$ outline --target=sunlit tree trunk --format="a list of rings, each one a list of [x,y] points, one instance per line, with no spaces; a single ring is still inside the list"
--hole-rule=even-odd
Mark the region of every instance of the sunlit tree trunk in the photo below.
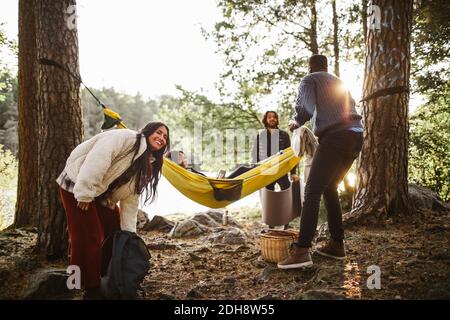
[[[40,125],[38,158],[39,164],[39,198],[35,200],[39,207],[39,226],[38,249],[49,258],[58,258],[63,256],[67,253],[68,244],[65,213],[60,200],[58,187],[55,180],[64,167],[67,158],[74,147],[82,141],[82,113],[80,104],[79,83],[64,72],[52,66],[41,65],[38,74],[40,88],[38,96]],[[37,0],[36,16],[37,20],[37,49],[38,57],[52,59],[62,64],[75,73],[79,72],[77,29],[68,13],[69,6],[76,5],[74,0]]]
[[[382,221],[389,215],[400,213],[410,213],[411,209],[409,203],[407,182],[408,148],[408,113],[410,62],[410,49],[413,0],[381,0],[373,1],[372,14],[369,18],[369,29],[367,42],[363,96],[367,98],[362,107],[365,128],[364,135],[364,143],[358,164],[358,180],[353,209],[351,213],[346,217],[348,222],[359,220]]]
[[[37,92],[38,88],[37,75],[37,65],[35,15],[35,0],[19,0],[19,35],[18,74],[18,114],[19,158],[17,198],[14,227],[37,226],[38,210],[36,199],[38,199],[38,160],[37,156],[38,152],[38,145],[35,141],[39,135],[38,130],[38,113]]]
[[[339,77],[340,76],[339,57],[340,52],[339,49],[339,37],[338,39],[339,27],[338,18],[336,6],[336,0],[332,0],[331,3],[332,3],[333,23],[333,40],[334,60],[334,71],[335,75]]]
[[[367,16],[368,4],[368,0],[362,0],[362,7],[361,14],[363,33],[365,43],[367,40],[367,30],[368,32],[367,23]]]
[[[316,4],[316,0],[310,0],[310,11],[311,15],[310,24],[310,49],[312,54],[317,54],[319,53],[319,49],[317,35],[317,20],[318,18]]]

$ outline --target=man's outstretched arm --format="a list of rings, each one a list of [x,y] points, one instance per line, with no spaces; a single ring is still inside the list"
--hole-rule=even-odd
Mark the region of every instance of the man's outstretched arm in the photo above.
[[[306,75],[301,81],[295,107],[295,114],[293,119],[295,123],[290,126],[291,131],[301,126],[306,122],[311,119],[315,109],[316,105],[315,90],[314,86],[315,86],[314,82],[312,78]]]

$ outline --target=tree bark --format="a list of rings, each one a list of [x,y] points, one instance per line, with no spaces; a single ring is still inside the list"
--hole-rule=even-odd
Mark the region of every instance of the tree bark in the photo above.
[[[38,89],[37,74],[35,12],[35,0],[19,0],[19,43],[18,66],[18,84],[19,88],[18,93],[18,125],[19,151],[18,184],[14,226],[18,228],[28,226],[37,227],[38,216],[39,212],[36,203],[36,199],[38,199],[38,159],[36,155],[38,154],[38,146],[35,139],[39,137],[38,130],[38,112],[37,93]]]
[[[331,0],[332,4],[333,22],[333,39],[334,59],[334,71],[335,75],[339,77],[340,76],[339,57],[340,52],[339,49],[339,40],[338,36],[339,30],[339,26],[337,13],[336,4],[336,0]]]
[[[317,16],[316,0],[311,0],[310,3],[311,18],[310,21],[310,49],[312,53],[313,54],[317,54],[319,53],[319,49],[317,37],[317,20],[318,14]]]
[[[368,4],[368,0],[362,0],[362,9],[361,13],[362,23],[363,33],[365,44],[367,41],[367,34],[368,30],[367,23],[367,16]]]
[[[63,257],[67,253],[68,243],[65,213],[60,201],[59,190],[55,180],[63,169],[67,158],[76,145],[82,141],[82,110],[80,105],[79,82],[73,79],[66,73],[52,66],[41,65],[38,74],[40,88],[38,96],[40,125],[38,158],[39,166],[39,197],[37,201],[39,209],[39,224],[38,249],[50,259]],[[78,46],[77,27],[68,25],[69,16],[67,12],[68,7],[75,4],[74,0],[55,1],[51,0],[37,0],[37,48],[38,58],[46,58],[57,61],[75,73],[79,73]]]
[[[384,89],[389,89],[383,95],[369,99],[363,103],[362,108],[365,127],[363,148],[358,163],[358,177],[357,188],[352,212],[346,216],[347,222],[367,220],[381,222],[388,216],[399,213],[407,214],[411,212],[408,195],[407,173],[408,159],[408,107],[409,93],[405,90],[409,89],[410,62],[410,49],[413,1],[378,0],[374,4],[380,8],[371,12],[381,12],[381,23],[372,23],[369,27],[366,49],[365,76],[362,96],[367,97]],[[405,88],[400,90],[394,88]]]

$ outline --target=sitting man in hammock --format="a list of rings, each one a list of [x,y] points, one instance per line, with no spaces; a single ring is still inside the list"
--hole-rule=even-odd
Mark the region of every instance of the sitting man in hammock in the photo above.
[[[190,167],[185,153],[181,150],[176,150],[167,153],[167,158],[173,161],[182,167],[192,172],[200,175],[205,176],[202,172],[198,171],[191,166]]]
[[[166,153],[167,158],[173,161],[185,169],[197,174],[204,176],[206,176],[205,174],[197,170],[192,166],[189,165],[188,160],[185,153],[181,150],[177,150]],[[232,172],[230,174],[227,178],[226,176],[225,178],[226,170],[220,170],[217,175],[216,179],[223,179],[221,178],[231,179],[236,177],[243,173],[248,171],[257,166],[253,165],[248,166],[242,165],[244,166],[240,166]]]
[[[264,160],[274,155],[287,148],[291,145],[288,133],[278,128],[278,114],[274,111],[269,111],[265,113],[262,122],[266,129],[259,133],[256,138],[254,143],[252,152],[253,164],[245,165],[240,165],[226,176],[226,170],[220,170],[215,178],[220,179],[233,179],[258,166],[260,161]],[[175,150],[167,153],[167,157],[182,167],[194,173],[206,176],[206,175],[190,166],[189,165],[186,155],[182,150]],[[291,185],[287,174],[278,180],[267,186],[266,187],[274,192],[275,184],[278,184],[282,190],[288,189]],[[299,179],[298,175],[296,175],[296,166],[291,171],[291,177],[293,181],[298,181]]]

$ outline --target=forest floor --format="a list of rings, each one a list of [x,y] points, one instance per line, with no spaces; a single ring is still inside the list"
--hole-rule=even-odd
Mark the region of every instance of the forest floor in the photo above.
[[[153,231],[141,233],[151,252],[151,271],[144,281],[145,299],[326,299],[450,299],[450,211],[425,211],[412,217],[389,220],[384,227],[356,227],[346,230],[347,259],[343,261],[331,260],[314,253],[313,257],[314,265],[306,269],[278,270],[275,264],[267,263],[261,258],[259,234],[265,227],[256,217],[240,216],[238,212],[234,217],[247,235],[247,243],[243,245],[215,244],[208,243],[203,236],[186,239],[172,239],[165,233]],[[36,239],[36,234],[23,230],[12,230],[0,232],[0,299],[21,299],[32,296],[26,294],[37,272],[43,268],[65,268],[68,263],[60,262],[42,264],[30,251]],[[381,289],[371,289],[367,288],[367,279],[371,275],[367,270],[371,266],[379,266],[381,273]],[[81,299],[81,292],[53,293],[50,287],[45,294],[46,299]],[[33,298],[44,298],[36,294]]]

